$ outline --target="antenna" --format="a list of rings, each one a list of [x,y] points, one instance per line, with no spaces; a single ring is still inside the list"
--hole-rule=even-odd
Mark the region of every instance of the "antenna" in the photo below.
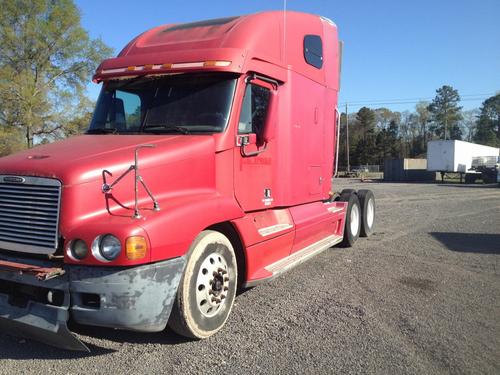
[[[287,4],[287,0],[284,0],[283,3],[283,47],[283,63],[286,67],[286,14]]]

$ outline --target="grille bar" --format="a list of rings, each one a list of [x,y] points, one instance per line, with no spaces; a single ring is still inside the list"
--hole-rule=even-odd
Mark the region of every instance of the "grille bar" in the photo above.
[[[26,219],[30,222],[32,222],[32,216],[28,215],[21,215],[16,213],[4,212],[3,211],[2,216],[7,220],[10,218],[17,222],[24,220],[22,219]],[[57,218],[53,218],[49,216],[45,216],[47,217],[39,217],[37,221],[51,223],[55,223],[57,222]]]
[[[41,254],[50,254],[56,251],[58,243],[58,227],[61,191],[61,185],[59,181],[54,179],[23,176],[8,176],[0,175],[0,248],[7,250]]]
[[[57,199],[57,197],[51,198],[47,198],[49,199],[38,197],[28,196],[24,197],[22,196],[11,198],[13,197],[6,196],[2,196],[0,199],[0,203],[13,204],[18,204],[19,202],[32,204],[39,205],[52,206],[53,204],[54,199]]]
[[[0,206],[2,210],[6,211],[7,216],[9,214],[17,215],[21,214],[30,218],[36,216],[40,216],[55,219],[57,219],[57,213],[46,212],[34,211],[19,211],[14,208],[10,207],[4,207]]]

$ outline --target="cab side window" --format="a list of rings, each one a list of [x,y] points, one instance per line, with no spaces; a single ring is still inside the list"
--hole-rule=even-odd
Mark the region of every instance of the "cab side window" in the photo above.
[[[304,38],[304,56],[305,60],[308,64],[317,68],[321,70],[323,63],[323,54],[322,41],[320,35],[306,35]]]
[[[269,102],[270,94],[270,90],[261,86],[248,84],[245,92],[240,115],[238,130],[238,134],[244,134],[255,133],[258,139],[262,138]]]

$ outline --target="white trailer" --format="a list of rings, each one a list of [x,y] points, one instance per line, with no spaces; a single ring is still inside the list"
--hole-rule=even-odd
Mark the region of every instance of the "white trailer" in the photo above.
[[[427,145],[427,170],[430,171],[448,173],[457,173],[466,174],[471,167],[473,157],[499,156],[500,152],[499,148],[476,144],[463,141],[453,140],[437,140],[435,141],[429,141]]]

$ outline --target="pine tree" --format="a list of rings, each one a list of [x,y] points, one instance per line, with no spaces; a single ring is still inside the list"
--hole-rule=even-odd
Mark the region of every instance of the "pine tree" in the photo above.
[[[489,98],[483,102],[480,111],[479,119],[477,123],[477,129],[474,138],[475,141],[482,144],[494,146],[500,146],[500,94],[498,94]]]
[[[462,118],[461,111],[462,107],[458,105],[460,98],[458,91],[449,86],[445,85],[436,90],[436,95],[432,102],[428,108],[431,114],[432,124],[431,129],[437,137],[445,139],[455,139],[459,140],[462,138],[462,134],[459,123]]]

